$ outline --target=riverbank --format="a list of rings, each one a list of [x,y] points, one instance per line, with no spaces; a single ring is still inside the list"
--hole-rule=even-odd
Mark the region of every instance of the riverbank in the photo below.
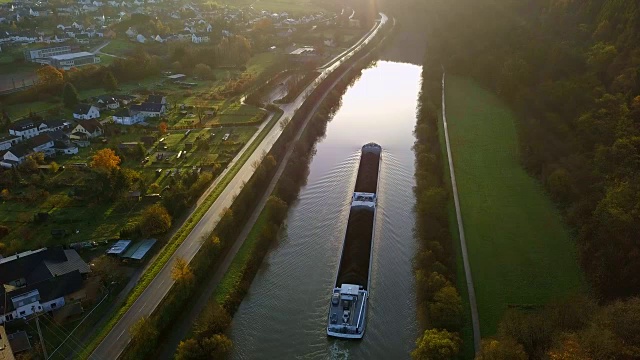
[[[497,97],[470,80],[453,76],[447,76],[445,92],[451,145],[469,256],[475,286],[481,333],[483,337],[494,335],[497,330],[497,323],[508,308],[528,308],[540,306],[552,299],[585,290],[585,282],[577,263],[575,247],[559,213],[540,185],[524,171],[519,162],[515,116]],[[452,222],[451,227],[455,228],[456,224]]]

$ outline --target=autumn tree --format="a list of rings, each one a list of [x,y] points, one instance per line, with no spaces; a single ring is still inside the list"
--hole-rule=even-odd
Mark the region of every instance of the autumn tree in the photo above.
[[[482,340],[481,346],[480,350],[476,356],[475,360],[528,360],[528,357],[522,346],[509,337],[505,339],[486,339]]]
[[[63,74],[61,71],[50,65],[45,65],[47,66],[40,67],[36,72],[38,79],[38,84],[44,87],[49,88],[61,85],[63,81]]]
[[[172,219],[165,207],[159,204],[153,204],[144,210],[141,217],[140,228],[143,235],[146,236],[164,233],[164,232],[168,231],[171,226]]]
[[[171,271],[171,275],[172,279],[178,283],[186,285],[190,285],[194,279],[194,275],[189,265],[183,257],[178,257],[174,263]]]
[[[194,334],[199,338],[209,337],[215,334],[223,333],[229,326],[231,322],[231,318],[225,309],[216,302],[214,301],[209,303],[199,318],[194,326]]]
[[[110,170],[119,168],[121,160],[112,149],[106,148],[97,151],[92,158],[90,165],[93,168],[97,169]]]
[[[116,79],[111,71],[108,71],[105,75],[103,79],[103,85],[106,90],[108,90],[113,91],[118,89],[118,83]]]
[[[63,103],[66,108],[71,109],[75,107],[78,103],[79,101],[79,97],[78,92],[74,85],[70,83],[66,83],[63,89],[62,97]]]
[[[163,121],[158,126],[159,133],[163,135],[167,133],[168,127],[167,123]]]
[[[231,349],[232,347],[232,342],[225,334],[216,334],[211,337],[203,339],[199,341],[193,338],[180,342],[175,357],[178,360],[199,360],[218,359],[225,358]]]
[[[431,322],[434,327],[443,328],[450,330],[455,330],[461,325],[462,303],[461,299],[455,287],[449,285],[442,288],[436,292],[429,306],[429,313]]]
[[[461,340],[457,334],[449,332],[445,330],[431,329],[425,331],[421,337],[416,342],[416,348],[412,351],[411,355],[414,360],[450,360],[456,358],[460,350]]]

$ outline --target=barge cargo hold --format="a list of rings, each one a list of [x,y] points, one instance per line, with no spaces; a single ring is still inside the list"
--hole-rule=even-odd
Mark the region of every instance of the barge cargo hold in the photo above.
[[[353,339],[359,339],[363,337],[366,324],[366,315],[369,293],[371,265],[378,189],[378,182],[382,149],[380,145],[373,143],[363,145],[354,192],[352,197],[350,211],[342,251],[335,283],[330,300],[327,324],[327,335],[340,338]]]

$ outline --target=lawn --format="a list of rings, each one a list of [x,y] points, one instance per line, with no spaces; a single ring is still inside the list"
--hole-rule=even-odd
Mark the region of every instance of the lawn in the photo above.
[[[114,39],[109,41],[108,45],[101,49],[101,52],[108,54],[120,56],[125,56],[134,51],[137,46],[141,48],[145,45],[138,43],[133,42],[126,39]],[[107,56],[103,56],[100,58],[109,57]]]
[[[446,94],[449,131],[471,268],[473,273],[482,337],[495,334],[498,322],[507,308],[513,306],[541,305],[553,298],[585,290],[585,282],[576,259],[575,245],[559,213],[538,182],[527,174],[519,163],[515,115],[495,96],[469,80],[450,76],[447,80]],[[452,229],[456,229],[455,218],[452,218]],[[461,258],[457,266],[462,267]]]

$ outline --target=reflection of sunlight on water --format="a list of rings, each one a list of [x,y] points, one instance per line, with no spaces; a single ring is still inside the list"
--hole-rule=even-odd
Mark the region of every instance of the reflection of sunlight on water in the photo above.
[[[415,298],[413,290],[412,261],[415,245],[413,237],[413,211],[414,158],[412,148],[414,141],[415,111],[420,79],[420,67],[380,61],[373,68],[363,71],[361,78],[343,95],[341,106],[327,126],[326,136],[317,143],[307,180],[297,201],[290,206],[285,230],[281,232],[278,243],[270,252],[252,284],[248,294],[235,315],[230,331],[234,347],[232,358],[238,360],[305,359],[408,359],[418,333],[415,318]],[[359,341],[347,341],[328,338],[326,334],[327,308],[331,289],[334,284],[345,233],[350,201],[357,174],[361,145],[377,141],[383,148],[372,267],[371,300],[367,315],[368,323],[364,338]]]

